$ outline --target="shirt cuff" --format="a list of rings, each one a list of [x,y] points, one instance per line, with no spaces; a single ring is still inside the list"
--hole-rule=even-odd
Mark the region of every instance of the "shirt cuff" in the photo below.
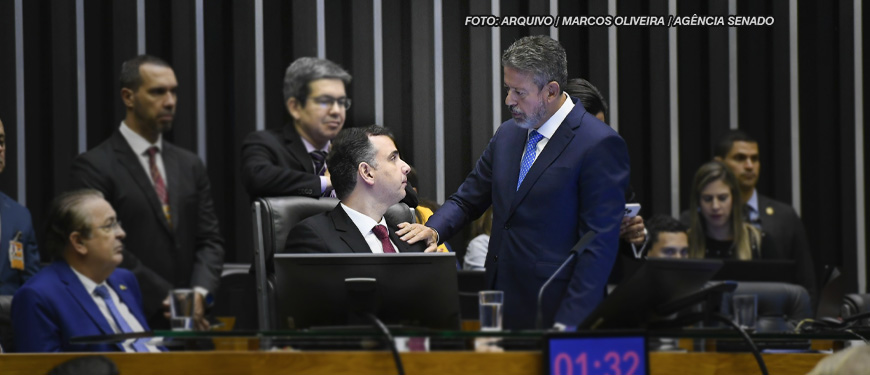
[[[321,193],[325,193],[328,192],[328,181],[326,176],[318,176],[320,177]]]
[[[205,306],[210,306],[214,303],[214,299],[212,295],[206,288],[199,286],[194,286],[193,290],[203,296],[203,298]]]

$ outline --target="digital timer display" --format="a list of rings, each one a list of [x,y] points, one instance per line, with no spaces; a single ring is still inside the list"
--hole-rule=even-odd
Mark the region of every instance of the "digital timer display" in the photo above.
[[[648,375],[648,362],[646,344],[646,338],[642,336],[604,337],[557,337],[549,337],[547,353],[548,357],[548,375]]]

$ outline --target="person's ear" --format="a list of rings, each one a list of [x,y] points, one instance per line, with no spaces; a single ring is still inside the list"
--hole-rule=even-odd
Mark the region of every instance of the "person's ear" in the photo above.
[[[132,90],[128,88],[122,88],[120,92],[120,93],[122,100],[127,108],[132,108],[133,106],[133,102],[134,94],[133,90]]]
[[[547,94],[549,99],[558,99],[561,91],[558,83],[554,81],[550,81],[546,86],[546,88],[548,92]]]
[[[83,241],[85,239],[79,231],[73,231],[69,236],[70,242],[75,252],[81,255],[86,255],[88,251],[87,247],[85,246]]]
[[[366,183],[370,185],[374,185],[374,168],[366,162],[361,162],[358,166],[358,174],[362,180]]]
[[[297,120],[301,117],[301,113],[302,109],[301,104],[295,97],[292,97],[287,100],[286,105],[289,114],[296,120]]]

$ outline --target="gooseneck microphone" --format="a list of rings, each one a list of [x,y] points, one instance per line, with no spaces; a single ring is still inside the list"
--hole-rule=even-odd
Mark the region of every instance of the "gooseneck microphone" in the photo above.
[[[537,329],[543,329],[542,300],[544,292],[549,285],[563,269],[570,262],[595,239],[597,233],[593,231],[589,231],[580,239],[570,251],[569,255],[566,259],[560,266],[547,280],[541,287],[539,291],[537,302],[536,325]]]

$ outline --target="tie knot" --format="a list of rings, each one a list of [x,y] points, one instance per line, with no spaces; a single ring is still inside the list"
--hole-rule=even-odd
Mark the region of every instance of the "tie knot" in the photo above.
[[[325,161],[327,154],[327,152],[319,150],[317,151],[313,151],[309,153],[312,159],[317,162],[321,162]]]
[[[148,148],[146,152],[148,153],[149,157],[153,157],[159,152],[159,148],[157,146],[153,146],[149,148]]]
[[[529,143],[533,144],[537,144],[543,137],[544,136],[535,130],[532,130],[529,136]]]
[[[104,285],[100,285],[95,288],[94,292],[96,295],[105,299],[109,298],[109,293],[107,289]]]
[[[386,227],[382,225],[377,225],[372,228],[374,233],[379,240],[381,240],[385,239],[389,237],[388,232]]]

